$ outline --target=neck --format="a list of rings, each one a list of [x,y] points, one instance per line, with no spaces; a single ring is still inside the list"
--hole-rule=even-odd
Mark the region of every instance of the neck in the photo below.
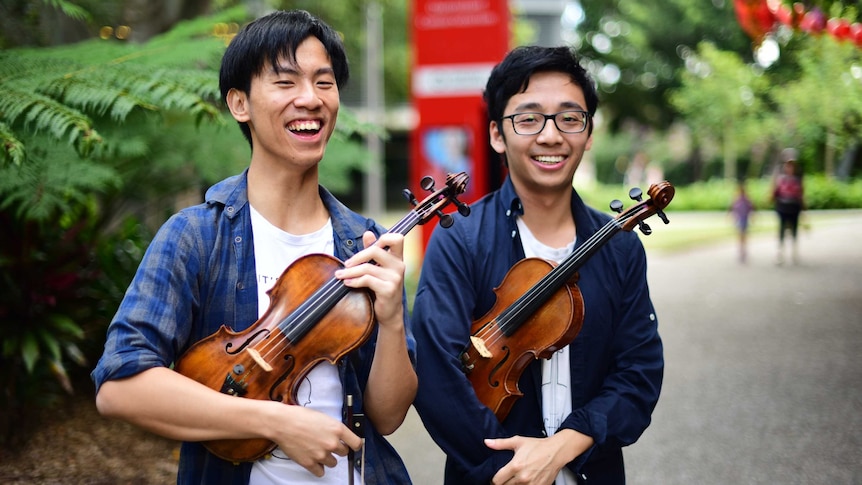
[[[538,194],[529,192],[523,195],[519,194],[524,211],[522,219],[536,238],[545,245],[556,248],[562,247],[574,240],[576,232],[575,222],[571,210],[572,191],[558,193]]]
[[[291,234],[307,234],[315,231],[324,225],[329,215],[318,193],[318,177],[316,167],[301,173],[290,172],[283,170],[265,170],[252,163],[248,172],[248,193],[249,203],[265,218],[274,225]]]

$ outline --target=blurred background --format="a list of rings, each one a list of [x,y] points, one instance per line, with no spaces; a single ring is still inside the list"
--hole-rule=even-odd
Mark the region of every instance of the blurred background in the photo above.
[[[274,9],[305,9],[323,18],[343,34],[351,66],[351,80],[343,93],[338,128],[321,165],[321,182],[353,208],[387,223],[410,208],[400,191],[411,187],[420,200],[419,178],[462,169],[471,174],[470,201],[495,188],[506,173],[487,148],[487,122],[481,110],[481,90],[488,70],[511,47],[524,44],[570,45],[579,51],[598,88],[600,99],[592,147],[574,179],[575,188],[594,206],[605,209],[612,198],[624,198],[628,188],[669,179],[678,191],[669,211],[726,213],[742,181],[757,211],[769,211],[772,182],[784,149],[795,148],[805,181],[806,208],[816,212],[862,208],[862,22],[859,1],[713,0],[344,0],[339,2],[255,0],[0,0],[0,224],[0,452],[0,462],[28,440],[50,414],[80,397],[93,402],[89,372],[101,352],[105,330],[155,229],[178,208],[200,202],[208,186],[247,167],[249,147],[219,99],[217,73],[222,51],[243,24]],[[675,238],[709,241],[734,237],[730,219],[712,217],[718,223],[681,232]],[[422,246],[431,228],[421,228],[413,239],[408,296],[420,270]]]

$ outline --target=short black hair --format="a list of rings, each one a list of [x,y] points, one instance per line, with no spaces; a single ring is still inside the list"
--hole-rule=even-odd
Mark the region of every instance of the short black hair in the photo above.
[[[511,97],[526,90],[531,76],[540,72],[561,72],[569,75],[573,81],[580,86],[584,94],[590,119],[595,115],[598,105],[598,97],[595,85],[589,73],[581,65],[577,53],[570,47],[521,46],[510,51],[502,61],[494,67],[487,82],[483,95],[490,121],[501,122],[505,107]],[[593,126],[591,122],[588,127],[590,134]]]
[[[341,90],[349,78],[349,69],[345,49],[340,35],[326,23],[304,10],[292,10],[290,11],[277,11],[257,19],[244,26],[231,41],[222,58],[219,81],[222,101],[226,102],[228,92],[232,89],[237,89],[249,95],[252,79],[260,74],[268,62],[277,72],[279,69],[278,58],[285,58],[291,62],[296,62],[295,53],[299,45],[306,39],[312,36],[320,40],[328,54],[333,68],[337,87]],[[247,123],[239,122],[240,128],[251,146],[252,143],[250,131]]]

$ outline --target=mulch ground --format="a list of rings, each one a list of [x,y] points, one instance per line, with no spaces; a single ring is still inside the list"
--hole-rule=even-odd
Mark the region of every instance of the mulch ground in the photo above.
[[[118,484],[165,484],[176,483],[178,443],[150,434],[128,424],[103,418],[97,412],[92,395],[79,393],[57,407],[34,411],[9,442],[0,446],[0,481],[6,485],[71,484],[113,485]]]

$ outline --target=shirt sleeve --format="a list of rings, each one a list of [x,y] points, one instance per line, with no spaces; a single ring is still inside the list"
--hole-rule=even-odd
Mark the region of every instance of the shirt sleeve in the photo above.
[[[104,381],[132,376],[149,368],[170,366],[187,343],[195,309],[199,308],[200,290],[195,284],[201,265],[199,248],[189,232],[190,224],[185,216],[179,214],[171,217],[158,232],[149,246],[133,279],[108,329],[104,352],[91,375],[98,391]]]
[[[611,298],[620,297],[617,301],[603,310],[591,307],[594,311],[605,311],[607,320],[613,325],[607,353],[608,370],[601,381],[599,391],[581,407],[575,409],[562,423],[561,428],[570,428],[593,437],[598,448],[609,448],[616,449],[634,443],[647,428],[658,399],[663,378],[663,346],[657,329],[658,321],[649,294],[646,273],[647,266],[645,253],[636,236],[628,235],[632,244],[625,245],[615,253],[617,262],[611,266],[614,279],[620,283],[619,290],[608,292]]]
[[[417,371],[420,385],[414,405],[430,435],[446,454],[452,463],[465,471],[471,482],[488,483],[495,472],[511,459],[512,452],[497,452],[484,446],[484,438],[506,437],[507,433],[492,412],[478,400],[471,384],[462,370],[460,356],[470,336],[476,297],[471,276],[474,266],[482,264],[467,246],[471,242],[468,234],[460,230],[463,225],[456,224],[449,228],[435,230],[426,249],[420,281],[413,308],[414,333],[417,343]]]

